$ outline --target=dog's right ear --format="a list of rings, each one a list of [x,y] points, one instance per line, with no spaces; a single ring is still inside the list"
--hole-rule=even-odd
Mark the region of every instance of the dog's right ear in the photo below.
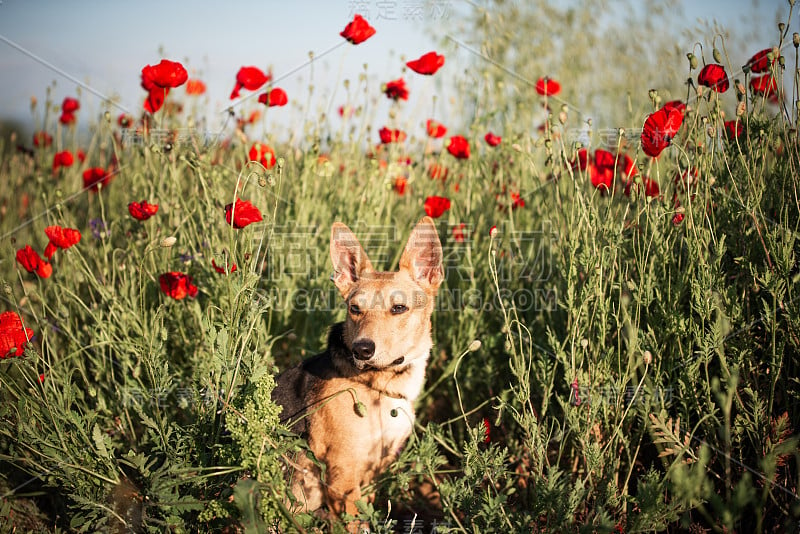
[[[355,236],[347,226],[336,221],[332,227],[330,243],[330,253],[334,271],[332,280],[345,299],[349,294],[353,284],[361,278],[364,273],[373,271],[372,264]]]

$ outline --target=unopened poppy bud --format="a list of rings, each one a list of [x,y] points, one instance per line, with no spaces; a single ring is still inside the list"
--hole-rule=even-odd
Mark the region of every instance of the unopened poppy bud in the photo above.
[[[707,129],[707,135],[712,138],[716,136],[716,128],[712,127],[714,126],[709,126]]]
[[[175,245],[176,241],[177,243],[177,238],[173,236],[170,236],[165,238],[161,241],[160,246],[164,248],[170,248]]]
[[[690,66],[690,70],[695,70],[698,66],[698,61],[696,56],[692,53],[688,53],[687,56]]]
[[[722,63],[722,59],[720,51],[715,47],[714,46],[712,53],[712,55],[716,63]]]
[[[589,342],[588,339],[584,338],[583,338],[580,343],[582,348],[583,349],[585,350],[588,346]]]
[[[736,113],[736,117],[740,117],[744,115],[746,110],[746,106],[745,102],[741,101],[737,104]]]
[[[564,125],[567,121],[568,115],[567,117],[567,113],[563,111],[561,111],[558,116],[560,124]]]
[[[650,351],[646,350],[643,354],[643,360],[645,364],[646,365],[650,365],[652,362],[652,355]]]
[[[470,344],[468,348],[469,352],[474,352],[478,351],[481,347],[482,344],[480,340],[476,339],[470,343]]]
[[[778,57],[778,62],[781,67],[785,67],[785,57],[782,55]]]
[[[495,238],[497,234],[498,230],[496,225],[494,226],[492,226],[489,232],[489,234],[491,238]]]
[[[792,41],[795,47],[796,48],[800,47],[800,33],[795,32],[793,35]]]
[[[284,167],[285,163],[285,159],[282,157],[281,157],[277,159],[277,165],[279,169],[282,169]]]
[[[655,101],[656,98],[658,94],[657,90],[653,89],[650,89],[648,92],[648,97],[649,97],[651,101]]]
[[[782,34],[784,33],[786,27],[785,23],[781,22],[778,25],[779,32]]]
[[[364,403],[360,401],[357,401],[354,405],[354,410],[356,414],[360,417],[365,417],[367,413],[367,409]]]

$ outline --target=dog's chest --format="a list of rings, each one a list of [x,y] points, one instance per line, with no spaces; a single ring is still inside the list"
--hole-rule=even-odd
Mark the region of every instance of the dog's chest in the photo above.
[[[413,429],[415,415],[412,404],[406,399],[380,395],[374,404],[374,413],[370,415],[374,427],[380,429],[381,439],[385,448],[391,453],[397,453]]]

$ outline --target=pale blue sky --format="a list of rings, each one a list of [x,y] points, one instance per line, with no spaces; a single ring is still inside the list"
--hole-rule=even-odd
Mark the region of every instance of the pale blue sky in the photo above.
[[[158,2],[150,0],[127,2],[28,0],[0,0],[0,116],[30,121],[29,103],[32,95],[44,101],[45,89],[55,79],[54,101],[76,94],[76,84],[4,41],[8,40],[107,95],[119,95],[121,105],[139,116],[144,95],[138,84],[142,66],[160,61],[159,47],[163,45],[164,57],[183,62],[191,74],[195,71],[207,84],[211,109],[221,110],[230,104],[229,96],[237,69],[242,65],[271,66],[277,77],[307,62],[309,50],[319,54],[343,42],[338,34],[357,11],[364,15],[378,31],[374,37],[357,47],[344,43],[314,65],[315,109],[331,101],[328,91],[338,87],[333,110],[345,99],[342,87],[333,82],[346,78],[356,81],[366,62],[372,77],[384,82],[398,77],[403,64],[399,56],[406,53],[410,59],[437,48],[438,42],[429,29],[446,23],[456,12],[471,9],[466,0],[401,0],[261,1],[212,2],[207,0]],[[715,18],[725,25],[737,25],[753,7],[752,0],[684,1],[687,26],[694,24],[697,18]],[[312,69],[305,67],[277,84],[285,89],[291,98],[304,103]],[[78,120],[86,120],[100,109],[100,100],[84,91],[81,98],[83,108]],[[405,76],[413,90],[434,92],[435,84],[447,81]],[[771,23],[777,8],[787,3],[783,0],[763,0],[766,22]],[[470,61],[467,55],[448,59],[447,68],[457,73],[454,63]]]

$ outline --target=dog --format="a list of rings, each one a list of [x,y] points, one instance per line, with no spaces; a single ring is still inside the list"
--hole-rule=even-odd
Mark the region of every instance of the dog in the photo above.
[[[328,337],[327,350],[278,375],[272,398],[282,409],[281,418],[293,431],[306,438],[315,458],[325,465],[324,475],[316,462],[304,455],[300,456],[291,473],[291,489],[297,504],[296,511],[314,511],[326,505],[331,513],[357,515],[355,502],[362,498],[362,488],[392,463],[412,431],[415,419],[414,404],[424,383],[426,366],[432,346],[431,319],[436,295],[444,277],[442,248],[432,219],[424,216],[411,232],[396,272],[376,272],[353,232],[343,223],[334,223],[331,231],[330,254],[334,270],[332,280],[346,303],[346,320],[331,327]]]

